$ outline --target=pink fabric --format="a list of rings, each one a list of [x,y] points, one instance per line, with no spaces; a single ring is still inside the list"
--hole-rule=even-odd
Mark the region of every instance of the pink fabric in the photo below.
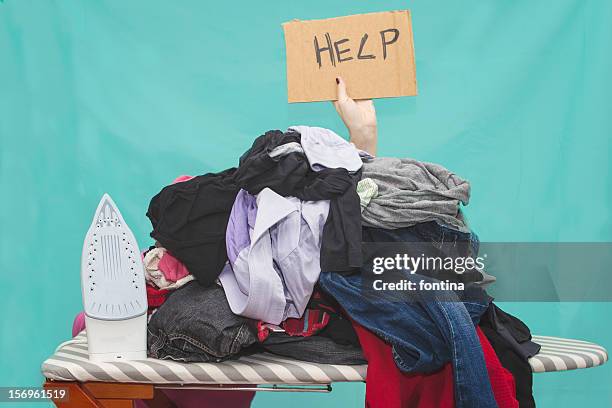
[[[185,266],[179,260],[173,257],[167,250],[163,255],[159,261],[158,268],[163,274],[166,280],[174,282],[190,274]]]
[[[76,337],[79,333],[85,329],[85,313],[83,312],[79,312],[75,317],[73,322],[72,331],[72,337]]]
[[[216,408],[220,407],[227,408],[249,408],[256,392],[246,391],[219,391],[197,390],[186,390],[163,390],[167,397],[174,403],[177,408]],[[134,406],[136,408],[149,408],[143,400],[136,400]]]
[[[174,184],[190,180],[194,178],[194,176],[184,175],[182,175],[178,177],[171,183]]]

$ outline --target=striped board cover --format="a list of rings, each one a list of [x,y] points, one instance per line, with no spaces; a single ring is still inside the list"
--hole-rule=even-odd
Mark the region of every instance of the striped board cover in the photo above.
[[[86,333],[82,332],[76,337],[59,346],[53,355],[42,363],[42,373],[47,379],[65,381],[79,381],[128,382],[163,384],[302,384],[306,385],[327,384],[334,382],[346,382],[365,381],[367,365],[337,365],[302,362],[265,353],[242,357],[238,359],[217,363],[180,363],[168,360],[150,359],[108,363],[90,362],[88,358]],[[607,351],[602,347],[593,343],[583,341],[544,336],[534,336],[534,341],[542,345],[541,353],[529,360],[534,372],[544,372],[568,370],[598,366],[606,362],[608,358]]]
[[[575,369],[595,367],[604,364],[608,359],[608,354],[605,348],[599,345],[590,342],[556,337],[544,336],[533,336],[533,341],[541,345],[540,353],[533,357],[529,361],[534,373],[571,370]]]

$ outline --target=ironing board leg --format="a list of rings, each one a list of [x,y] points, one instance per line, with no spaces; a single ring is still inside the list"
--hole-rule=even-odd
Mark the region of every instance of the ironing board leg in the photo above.
[[[45,389],[64,389],[68,390],[69,397],[66,401],[56,400],[53,401],[58,408],[133,408],[133,400],[151,400],[146,403],[152,408],[164,406],[168,407],[168,401],[164,401],[165,395],[160,392],[155,390],[152,384],[100,383],[102,382],[86,382],[88,383],[74,382],[52,381],[47,380],[43,385]]]

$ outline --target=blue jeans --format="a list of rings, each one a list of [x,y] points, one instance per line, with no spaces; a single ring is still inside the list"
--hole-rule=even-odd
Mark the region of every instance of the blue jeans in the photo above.
[[[392,345],[393,356],[396,364],[401,371],[415,373],[429,373],[439,369],[447,362],[452,362],[455,391],[455,401],[457,408],[497,407],[491,388],[482,350],[474,325],[488,307],[488,301],[478,302],[460,302],[454,292],[433,292],[440,300],[432,299],[432,294],[428,295],[427,300],[421,301],[408,300],[403,302],[382,295],[378,296],[367,295],[362,289],[362,276],[358,274],[347,276],[331,272],[323,272],[319,280],[320,286],[338,301],[352,319],[367,328]],[[406,274],[405,279],[418,282],[423,276]]]
[[[251,346],[257,343],[257,323],[249,319],[233,314],[229,306],[223,289],[216,285],[205,287],[194,281],[172,292],[162,306],[152,315],[147,327],[148,333],[147,337],[149,354],[153,358],[174,360],[186,362],[218,362],[232,358],[236,358]]]

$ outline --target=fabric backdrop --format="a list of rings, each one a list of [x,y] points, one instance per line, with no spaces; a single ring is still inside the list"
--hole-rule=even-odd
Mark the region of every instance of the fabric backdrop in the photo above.
[[[0,301],[0,385],[39,385],[39,364],[70,332],[72,318],[81,308],[79,272],[81,243],[101,194],[108,192],[114,198],[143,248],[150,244],[149,223],[144,214],[150,197],[179,174],[199,174],[231,167],[256,136],[271,128],[283,129],[293,124],[319,125],[347,134],[330,103],[287,105],[282,22],[295,18],[306,19],[407,8],[412,10],[419,96],[376,101],[380,130],[380,154],[440,162],[472,182],[472,200],[465,212],[483,241],[612,241],[611,113],[612,69],[612,2],[605,0],[491,1],[385,1],[371,2],[314,0],[301,2],[276,1],[50,0],[0,0],[0,271],[2,278]],[[503,304],[526,321],[535,333],[593,340],[612,350],[611,305],[606,303],[524,304]],[[541,407],[574,406],[609,406],[612,402],[612,363],[599,368],[535,376],[536,399]],[[256,397],[254,406],[330,407],[363,405],[364,384],[337,385],[331,395],[265,393]],[[589,276],[606,284],[607,276]]]

